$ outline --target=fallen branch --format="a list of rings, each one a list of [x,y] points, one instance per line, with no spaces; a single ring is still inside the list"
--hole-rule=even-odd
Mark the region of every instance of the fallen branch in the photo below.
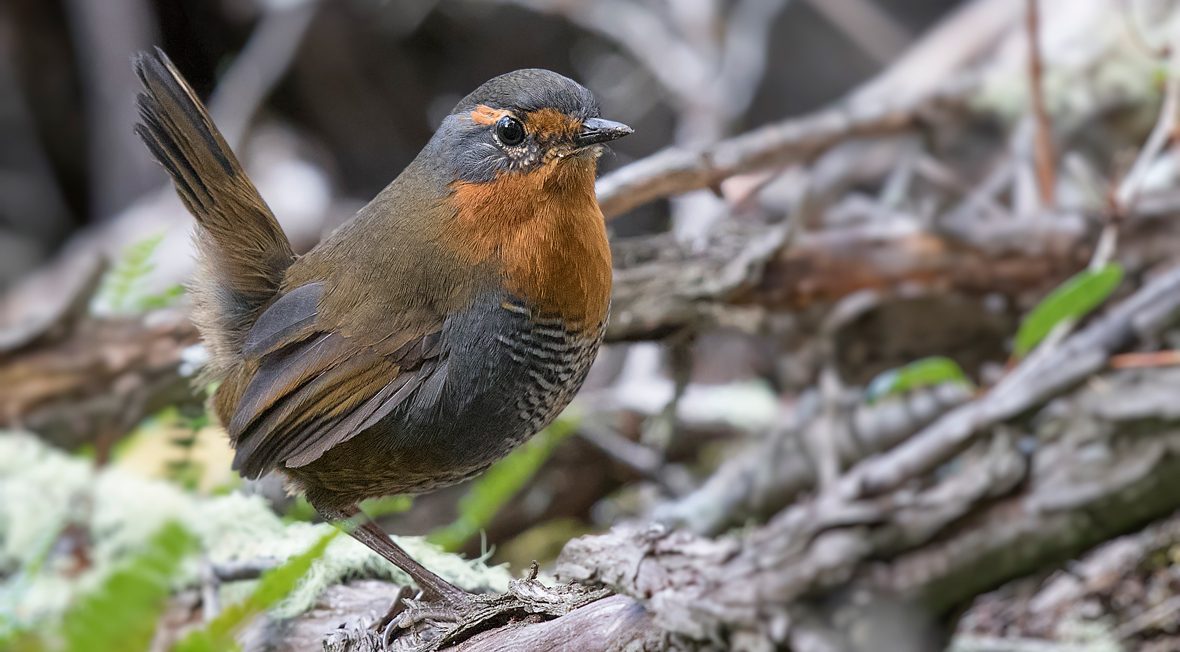
[[[913,605],[935,617],[955,611],[982,591],[1067,558],[1091,546],[1135,529],[1180,507],[1180,431],[1161,421],[1151,409],[1107,419],[1080,406],[1113,406],[1146,384],[1175,388],[1180,379],[1173,370],[1171,377],[1123,375],[1109,380],[1116,386],[1070,398],[1074,410],[1065,420],[1049,420],[1042,432],[1065,430],[1057,442],[1046,444],[1027,459],[1003,436],[968,459],[956,473],[919,491],[897,491],[875,500],[836,504],[817,499],[786,509],[764,526],[740,535],[711,540],[667,530],[618,528],[607,534],[574,540],[565,548],[557,570],[563,578],[602,584],[641,600],[660,628],[701,641],[721,640],[766,646],[797,642],[791,627],[805,613],[823,612],[830,627],[837,627],[831,616],[869,595],[888,596],[891,601]],[[1104,456],[1093,455],[1095,445],[1103,448]],[[1155,410],[1171,410],[1158,402]]]
[[[858,465],[841,479],[840,496],[850,500],[882,493],[897,488],[910,479],[929,472],[971,444],[977,434],[996,424],[1019,415],[1102,370],[1111,356],[1135,340],[1153,337],[1173,320],[1180,309],[1180,271],[1178,267],[1152,280],[1130,298],[1116,306],[1107,314],[1052,349],[1036,351],[981,398],[950,412],[890,452]]]
[[[801,441],[805,430],[813,426],[821,416],[819,397],[812,393],[800,399],[790,422],[771,432],[745,450],[729,457],[696,489],[688,494],[657,506],[652,515],[655,521],[705,535],[715,535],[746,522],[766,520],[817,484],[815,462],[808,457]],[[861,392],[850,392],[842,398],[849,416],[844,436],[833,442],[842,464],[846,466],[893,447],[933,420],[969,398],[967,389],[954,385],[944,385],[907,397],[872,406],[863,404]]]
[[[603,212],[610,219],[652,200],[701,189],[717,187],[724,179],[740,174],[782,167],[793,163],[806,162],[833,146],[850,139],[894,133],[911,128],[929,114],[961,105],[967,95],[975,86],[973,82],[962,81],[946,89],[917,99],[894,104],[887,102],[861,102],[824,110],[808,116],[786,120],[756,129],[696,151],[672,148],[624,167],[600,179],[597,189]]]
[[[192,387],[191,372],[184,373],[185,351],[198,342],[197,331],[185,315],[175,311],[163,311],[146,318],[139,316],[105,319],[84,316],[60,322],[57,327],[10,351],[0,351],[0,423],[5,428],[24,428],[63,448],[74,449],[85,444],[108,444],[131,431],[143,418],[169,406],[199,406],[203,398]]]
[[[730,222],[719,228],[701,250],[677,243],[670,234],[616,242],[616,281],[607,340],[622,341],[661,338],[682,328],[709,325],[725,318],[753,330],[758,324],[742,324],[744,314],[734,307],[800,312],[815,307],[828,307],[850,295],[867,290],[887,296],[956,295],[979,297],[998,294],[1014,300],[1043,293],[1086,265],[1099,234],[1098,221],[1081,215],[1050,212],[948,234],[902,219],[794,235],[790,246],[780,248],[785,234],[781,226]],[[1120,238],[1122,252],[1138,266],[1160,263],[1166,253],[1165,241],[1180,244],[1180,229],[1166,222],[1143,219],[1128,221]],[[1180,203],[1144,201],[1142,208],[1155,217],[1180,213]]]
[[[552,650],[612,650],[616,649],[653,650],[669,649],[671,638],[652,625],[650,616],[635,600],[617,595],[602,599],[581,607],[556,620],[511,623],[495,630],[476,635],[455,647],[443,648],[447,650],[461,649],[465,652],[496,652],[509,649],[518,652],[548,652]],[[330,590],[317,606],[317,612],[326,614],[329,618],[318,617],[314,623],[297,623],[297,636],[278,636],[256,647],[247,647],[245,651],[296,652],[321,648],[326,652],[383,652],[384,648],[377,633],[364,624],[350,623],[340,628],[331,617],[341,613],[358,613],[357,603],[371,609],[378,608],[379,601],[371,597],[374,593],[387,594],[388,585],[381,587],[341,585]],[[336,628],[325,640],[323,631]]]
[[[806,642],[820,635],[844,642],[837,649],[873,650],[840,637],[838,615],[865,611],[865,597],[884,613],[939,616],[954,612],[980,592],[1052,564],[1180,508],[1180,431],[1159,417],[1175,412],[1170,396],[1180,385],[1180,372],[1172,369],[1141,374],[1123,373],[1107,378],[1103,386],[1070,395],[1058,418],[1044,419],[1037,437],[1044,444],[1026,457],[1003,435],[968,458],[956,472],[917,491],[900,491],[879,499],[838,505],[812,500],[785,510],[764,526],[714,540],[658,528],[618,528],[606,534],[579,538],[567,545],[557,568],[562,579],[609,587],[619,593],[543,623],[513,622],[475,635],[446,650],[491,650],[510,643],[514,649],[540,650],[575,642],[597,649],[769,649],[789,643],[799,652],[820,649]],[[381,650],[358,623],[332,634],[328,648],[336,652]],[[1122,407],[1145,387],[1166,388],[1129,411]],[[911,639],[885,649],[930,650]],[[299,649],[278,634],[268,642],[280,649]],[[300,618],[290,624],[292,631],[307,632]],[[924,636],[919,627],[906,635]]]

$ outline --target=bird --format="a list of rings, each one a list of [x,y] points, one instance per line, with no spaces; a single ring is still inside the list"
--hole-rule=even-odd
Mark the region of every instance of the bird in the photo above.
[[[593,93],[571,79],[544,69],[521,69],[492,78],[458,102],[412,162],[364,207],[309,251],[299,256],[192,88],[160,48],[135,56],[132,67],[141,84],[135,132],[171,178],[179,197],[195,219],[196,269],[190,285],[194,318],[210,356],[203,378],[218,385],[209,403],[234,447],[233,467],[249,480],[276,471],[325,518],[407,573],[419,587],[422,601],[461,602],[468,594],[418,563],[358,508],[362,499],[428,492],[475,476],[554,420],[579,390],[600,347],[608,318],[612,278],[611,253],[595,189],[597,163],[606,143],[633,133],[627,125],[602,118]]]

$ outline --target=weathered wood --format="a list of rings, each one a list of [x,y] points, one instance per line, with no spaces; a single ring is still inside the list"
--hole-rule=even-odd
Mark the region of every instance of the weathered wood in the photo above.
[[[0,426],[36,432],[50,443],[69,449],[111,440],[128,432],[145,417],[167,406],[201,405],[203,398],[192,386],[191,371],[184,375],[184,351],[198,342],[196,330],[183,314],[160,312],[146,319],[140,316],[114,319],[84,318],[69,326],[66,332],[39,338],[12,351],[0,353]]]

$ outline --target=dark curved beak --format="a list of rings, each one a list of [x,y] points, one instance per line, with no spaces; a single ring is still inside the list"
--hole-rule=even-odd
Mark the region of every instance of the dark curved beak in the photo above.
[[[613,141],[633,133],[633,129],[622,123],[599,118],[590,118],[583,122],[582,129],[575,137],[575,146],[582,147]]]

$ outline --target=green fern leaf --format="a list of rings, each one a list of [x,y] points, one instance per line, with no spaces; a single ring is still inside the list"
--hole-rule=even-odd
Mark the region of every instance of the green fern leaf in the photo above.
[[[164,234],[158,234],[133,243],[125,248],[119,258],[105,276],[94,303],[103,310],[115,314],[123,314],[149,311],[174,305],[184,293],[183,285],[174,285],[154,294],[145,293],[144,287],[146,280],[157,267],[152,260],[164,238]]]
[[[80,599],[63,619],[62,636],[67,652],[132,652],[148,649],[159,618],[162,613],[183,560],[196,546],[196,538],[176,522],[171,522],[161,527],[149,540],[141,551],[132,556],[108,576],[97,589]]]
[[[290,559],[282,565],[265,573],[250,596],[244,600],[227,608],[205,627],[188,635],[173,648],[173,652],[221,652],[238,648],[234,638],[235,634],[256,617],[272,607],[292,592],[311,567],[313,563],[323,555],[328,545],[340,531],[334,530],[322,537],[305,552]]]
[[[490,468],[486,473],[473,483],[469,491],[459,502],[460,516],[453,522],[430,533],[427,540],[449,551],[459,550],[468,539],[479,533],[511,498],[519,492],[543,465],[560,443],[576,430],[576,422],[568,418],[560,418],[550,426]]]

